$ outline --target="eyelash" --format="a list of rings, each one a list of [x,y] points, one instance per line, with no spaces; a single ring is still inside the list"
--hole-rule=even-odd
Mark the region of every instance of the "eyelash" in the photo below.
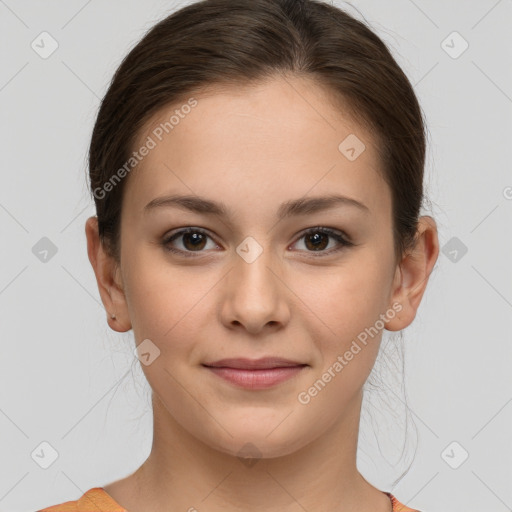
[[[337,248],[331,249],[328,251],[322,250],[317,252],[315,251],[305,251],[316,255],[312,257],[320,257],[327,256],[339,251],[344,248],[354,246],[355,244],[351,242],[340,232],[328,228],[320,227],[315,227],[307,230],[297,239],[295,243],[308,235],[316,233],[323,233],[335,239],[339,244]],[[166,251],[178,254],[187,257],[199,257],[202,251],[185,251],[178,249],[168,245],[177,238],[189,233],[199,233],[211,238],[209,234],[205,231],[203,229],[190,227],[190,228],[183,229],[165,237],[162,241],[162,245]]]

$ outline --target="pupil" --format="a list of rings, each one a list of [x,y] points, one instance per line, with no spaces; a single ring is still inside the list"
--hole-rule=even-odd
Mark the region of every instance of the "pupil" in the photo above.
[[[316,249],[322,249],[326,247],[325,240],[326,242],[327,237],[325,234],[321,233],[317,233],[313,234],[308,236],[310,237],[307,237],[307,241],[312,241],[313,239],[313,248]],[[324,242],[323,244],[321,243]]]
[[[187,245],[187,241],[192,242],[192,248],[196,248],[200,247],[200,243],[204,243],[203,235],[200,233],[186,233],[184,236],[184,243],[186,247]]]

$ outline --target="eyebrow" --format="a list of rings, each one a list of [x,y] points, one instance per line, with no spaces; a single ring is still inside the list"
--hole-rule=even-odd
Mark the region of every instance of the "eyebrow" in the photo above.
[[[340,206],[344,206],[355,207],[365,214],[370,213],[370,209],[364,204],[352,198],[338,195],[329,195],[320,197],[300,198],[282,203],[278,210],[277,215],[278,220],[293,216],[311,214]],[[144,213],[163,207],[176,207],[188,210],[195,213],[202,214],[208,214],[223,217],[229,217],[229,210],[224,204],[195,195],[170,195],[168,196],[158,197],[150,201],[144,208]]]

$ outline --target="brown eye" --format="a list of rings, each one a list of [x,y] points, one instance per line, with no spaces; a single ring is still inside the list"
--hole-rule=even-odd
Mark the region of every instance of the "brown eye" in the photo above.
[[[207,236],[201,233],[195,233],[185,233],[182,235],[183,239],[183,244],[187,250],[192,250],[201,249],[205,247],[206,241]]]
[[[329,236],[324,233],[314,232],[316,233],[305,235],[305,244],[308,249],[315,250],[322,250],[326,248],[329,242]]]
[[[305,232],[299,240],[304,239],[305,252],[317,252],[319,256],[329,255],[342,249],[343,248],[355,245],[343,236],[341,232],[336,231],[326,228],[318,227],[316,228],[312,228]],[[330,239],[334,239],[334,242],[329,250],[325,249],[329,247]]]
[[[203,252],[207,245],[208,241],[211,237],[207,233],[200,229],[192,228],[186,228],[188,229],[181,230],[165,238],[162,243],[165,249],[171,252],[178,253],[187,256],[191,253],[199,253]],[[178,241],[181,245],[181,247],[176,247]],[[213,243],[214,248],[218,246]]]

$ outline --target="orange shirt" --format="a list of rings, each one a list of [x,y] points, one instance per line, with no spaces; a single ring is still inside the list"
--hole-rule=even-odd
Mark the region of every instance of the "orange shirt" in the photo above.
[[[89,490],[77,501],[72,501],[42,509],[37,512],[128,512],[121,506],[102,488],[97,487]],[[386,492],[385,494],[389,497],[392,503],[393,512],[419,512],[402,504],[392,495]]]

